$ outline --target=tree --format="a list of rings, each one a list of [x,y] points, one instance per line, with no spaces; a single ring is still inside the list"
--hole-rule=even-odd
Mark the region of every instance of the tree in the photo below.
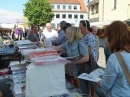
[[[21,25],[25,26],[23,27],[29,26],[29,23],[27,22],[19,24]],[[24,16],[21,18],[25,21],[28,21],[28,18]]]
[[[30,25],[36,24],[35,25],[41,26],[45,25],[46,22],[51,22],[51,21],[54,16],[53,12],[52,11],[52,7],[48,0],[29,0],[28,2],[24,4],[25,8],[23,11],[24,11],[24,16],[26,16],[28,18],[29,22]]]

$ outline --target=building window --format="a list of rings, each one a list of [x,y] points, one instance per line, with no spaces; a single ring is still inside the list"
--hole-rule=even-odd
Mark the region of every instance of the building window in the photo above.
[[[98,10],[99,4],[94,5],[96,6],[95,9],[97,14],[98,12]]]
[[[51,25],[54,30],[55,27],[55,23],[52,23]]]
[[[114,9],[116,9],[116,6],[117,0],[114,0]]]
[[[84,15],[80,15],[80,19],[83,19],[84,17]]]
[[[58,22],[57,27],[57,28],[61,26],[60,25]]]
[[[72,19],[72,15],[70,13],[68,16],[69,19]]]
[[[56,18],[60,18],[60,14],[56,14]]]
[[[66,5],[63,5],[63,9],[66,9]]]
[[[91,8],[91,14],[94,14],[94,5],[92,5]]]
[[[72,7],[70,6],[68,6],[68,9],[72,9]]]
[[[54,9],[54,5],[52,5],[52,9]]]
[[[66,18],[66,14],[62,14],[62,18],[65,19]]]
[[[74,19],[78,19],[78,15],[74,15]]]
[[[57,5],[57,9],[60,9],[60,5]]]
[[[77,8],[77,6],[74,6],[74,10],[78,9]]]

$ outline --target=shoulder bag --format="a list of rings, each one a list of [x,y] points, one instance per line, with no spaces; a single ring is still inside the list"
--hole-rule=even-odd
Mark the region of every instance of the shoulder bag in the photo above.
[[[119,52],[116,52],[115,54],[119,62],[122,69],[127,80],[130,86],[130,74],[127,67],[125,62],[124,61],[124,60]]]
[[[93,55],[91,54],[93,53],[89,53],[89,61],[81,64],[79,64],[79,71],[80,75],[82,73],[88,73],[88,74],[95,70],[95,69],[100,68],[97,63],[94,59]],[[78,50],[80,55],[81,55],[79,47],[79,43],[78,45]]]

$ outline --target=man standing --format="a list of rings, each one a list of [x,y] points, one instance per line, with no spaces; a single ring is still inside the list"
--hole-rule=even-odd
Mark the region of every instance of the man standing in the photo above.
[[[56,40],[57,36],[58,38],[58,33],[54,30],[52,28],[50,23],[46,23],[46,27],[43,31],[43,33],[41,37],[41,41],[42,39],[47,46],[52,46],[52,41]]]
[[[37,42],[41,39],[39,39],[38,30],[38,26],[37,25],[33,25],[31,28],[31,30],[28,36],[28,40],[30,40],[32,42]]]
[[[95,37],[96,41],[96,45],[97,55],[97,61],[99,58],[99,37],[97,35],[97,27],[95,26],[90,27],[92,28],[92,33]]]
[[[58,38],[52,43],[57,46],[62,44],[66,42],[66,36],[64,32],[63,27],[67,22],[65,21],[61,21],[60,24],[61,31],[60,29],[59,33]]]

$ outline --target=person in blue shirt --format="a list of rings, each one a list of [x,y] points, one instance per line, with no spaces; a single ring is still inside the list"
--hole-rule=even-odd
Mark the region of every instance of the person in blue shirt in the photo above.
[[[66,37],[65,33],[63,29],[64,25],[68,22],[64,21],[61,21],[60,24],[61,31],[60,29],[58,37],[54,42],[53,40],[53,44],[57,46],[62,44],[66,42]]]
[[[93,53],[92,54],[94,58],[96,62],[97,60],[97,50],[96,46],[97,48],[96,43],[96,39],[94,35],[92,33],[92,27],[91,29],[89,21],[85,20],[81,20],[79,24],[79,27],[83,34],[83,38],[82,39],[88,46],[89,53]],[[101,89],[102,88],[99,88],[94,82],[86,81],[88,80],[79,79],[80,83],[80,85],[82,92],[86,95],[88,95],[85,97],[90,97],[90,90],[89,86],[93,87],[91,89],[91,95],[94,96],[94,89],[95,91],[99,97],[105,97],[105,95]]]
[[[130,75],[130,30],[129,26],[125,23],[121,21],[115,21],[113,22],[105,28],[105,40],[107,41],[107,45],[110,50],[114,54],[111,54],[107,62],[107,63],[103,79],[97,83],[106,93],[107,95],[107,97],[130,97],[130,86],[127,80],[121,67],[121,65],[118,61],[114,53],[117,52],[119,52],[121,55],[126,64]]]
[[[67,65],[69,65],[68,68],[68,73],[72,78],[73,76],[73,81],[74,81],[77,87],[78,88],[79,88],[77,76],[79,75],[79,71],[80,71],[78,67],[79,67],[79,65],[88,61],[89,60],[89,56],[87,46],[81,39],[82,39],[82,34],[79,28],[75,27],[69,27],[68,29],[67,27],[66,33],[66,37],[67,41],[63,44],[59,46],[47,46],[42,44],[44,43],[40,43],[41,46],[45,47],[52,48],[59,51],[66,51],[69,58],[70,57],[76,57],[70,61],[68,61]]]
[[[94,35],[92,33],[92,28],[90,27],[90,23],[86,20],[81,20],[79,26],[79,27],[83,34],[83,38],[82,39],[88,46],[89,52],[92,53],[92,54],[94,58],[96,62],[97,60],[97,52],[96,43],[96,39]]]
[[[107,64],[107,61],[109,57],[112,53],[109,49],[107,45],[105,43],[104,49],[105,59]]]

